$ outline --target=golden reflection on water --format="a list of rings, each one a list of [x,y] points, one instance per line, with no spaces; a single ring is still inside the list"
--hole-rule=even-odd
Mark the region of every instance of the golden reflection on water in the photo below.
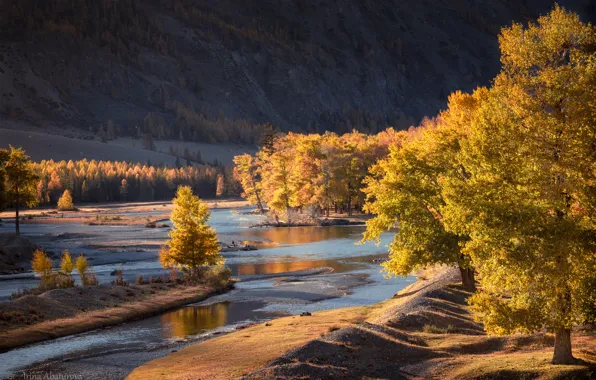
[[[302,244],[334,239],[348,238],[358,232],[364,231],[364,227],[292,227],[290,228],[252,228],[242,232],[242,236],[259,237],[273,242],[289,244]],[[354,241],[360,240],[360,236],[355,236]]]
[[[185,307],[163,315],[161,319],[162,326],[164,326],[165,334],[169,337],[184,337],[190,335],[196,335],[208,330],[223,326],[227,323],[229,303],[218,303],[214,304],[197,307]]]
[[[315,260],[311,261],[294,261],[284,262],[262,263],[245,263],[239,264],[234,268],[237,272],[236,275],[243,276],[279,273],[309,269],[314,268],[329,267],[333,268],[336,272],[341,272],[357,268],[360,265],[352,263],[346,263],[335,260]]]

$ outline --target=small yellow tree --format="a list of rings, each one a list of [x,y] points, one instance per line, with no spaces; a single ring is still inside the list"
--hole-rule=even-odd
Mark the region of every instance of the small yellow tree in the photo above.
[[[41,282],[41,287],[47,287],[51,285],[54,278],[54,274],[52,270],[52,261],[48,256],[43,250],[37,249],[34,253],[32,262],[31,263],[33,271],[40,276]]]
[[[65,190],[63,194],[58,201],[58,210],[62,211],[66,211],[73,210],[75,209],[72,197],[70,192],[67,188],[67,190]]]
[[[97,285],[98,282],[93,272],[89,271],[89,266],[87,260],[83,255],[79,255],[75,262],[75,267],[80,276],[82,284],[85,286],[90,286]]]
[[[224,260],[220,253],[220,248],[215,230],[207,224],[210,214],[208,206],[192,193],[191,187],[182,186],[178,188],[176,196],[173,200],[174,206],[171,218],[174,226],[170,234],[170,239],[167,243],[168,248],[160,251],[160,262],[166,267],[176,267],[188,269],[191,277],[198,277],[200,267],[204,265],[213,265],[222,264]]]
[[[68,250],[65,250],[62,255],[60,269],[60,274],[62,277],[61,282],[61,286],[66,287],[71,287],[75,285],[72,279],[71,274],[74,268],[74,263],[70,254]]]

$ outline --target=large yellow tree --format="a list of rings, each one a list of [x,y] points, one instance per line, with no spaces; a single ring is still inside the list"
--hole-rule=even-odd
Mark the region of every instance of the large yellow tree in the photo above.
[[[234,177],[241,183],[243,190],[242,196],[249,201],[249,203],[257,206],[258,210],[262,213],[264,213],[264,209],[263,205],[261,191],[262,193],[259,169],[254,157],[249,154],[242,154],[244,155],[235,156],[234,161],[235,165],[234,170]]]
[[[470,120],[485,97],[487,89],[479,89],[472,95],[456,92],[449,97],[449,108],[439,116],[437,120],[410,132],[408,138],[392,146],[388,157],[381,160],[371,168],[371,174],[365,181],[367,186],[364,190],[367,196],[365,210],[376,216],[367,222],[367,228],[363,240],[379,240],[381,234],[395,227],[396,233],[393,241],[390,245],[389,260],[383,264],[386,271],[394,275],[407,275],[418,269],[435,264],[447,264],[456,266],[460,269],[462,283],[465,288],[472,291],[476,289],[473,266],[469,255],[462,252],[461,247],[470,237],[465,233],[456,233],[446,230],[443,215],[446,202],[442,193],[442,183],[445,177],[455,177],[465,181],[467,173],[458,158],[460,142],[468,133]]]
[[[190,187],[186,186],[179,186],[176,196],[173,200],[174,206],[171,217],[173,227],[169,235],[170,239],[167,243],[168,248],[160,253],[160,262],[166,267],[176,267],[187,269],[191,277],[195,278],[199,276],[200,266],[224,264],[224,260],[220,253],[220,248],[215,230],[207,224],[210,217],[210,212],[207,204],[201,201],[198,196],[194,195]]]
[[[555,333],[553,364],[573,363],[571,334],[573,327],[594,325],[596,321],[596,130],[596,31],[594,27],[582,23],[577,16],[557,6],[551,13],[525,28],[518,24],[503,30],[499,38],[503,68],[473,121],[467,139],[463,141],[460,158],[467,172],[466,180],[455,176],[445,179],[443,195],[447,204],[443,214],[449,231],[470,237],[462,251],[471,257],[480,275],[483,290],[471,298],[473,307],[489,332],[499,334],[538,331],[545,328]]]

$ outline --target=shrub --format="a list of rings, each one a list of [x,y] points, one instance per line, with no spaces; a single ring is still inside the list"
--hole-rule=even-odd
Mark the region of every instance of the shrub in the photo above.
[[[171,268],[167,268],[169,275],[169,281],[174,282],[178,282],[180,278],[180,277],[177,270],[175,268],[169,267]]]
[[[84,286],[95,286],[99,285],[99,282],[96,277],[95,273],[88,271],[85,276],[86,277],[82,278],[82,282]]]
[[[203,275],[203,279],[208,285],[216,287],[222,287],[228,285],[230,281],[231,277],[231,270],[227,267],[223,265],[215,265],[209,267],[204,271]]]
[[[87,260],[83,255],[79,255],[76,260],[75,265],[76,269],[80,276],[82,284],[85,286],[95,286],[99,284],[99,283],[94,273],[89,270],[89,266]]]
[[[11,300],[15,300],[24,296],[29,295],[35,295],[39,294],[43,291],[42,290],[38,288],[26,288],[22,289],[19,289],[11,294],[10,298]]]
[[[62,211],[66,211],[73,210],[75,209],[73,201],[71,194],[69,190],[65,190],[63,194],[58,201],[58,205],[57,203],[58,210]]]
[[[445,328],[439,327],[435,325],[430,325],[428,324],[423,327],[423,331],[426,333],[435,334],[450,334],[455,333],[458,331],[457,330],[453,325],[449,325]]]
[[[124,286],[128,286],[128,284],[123,278],[123,273],[122,269],[118,269],[114,271],[115,277],[116,275],[116,280],[111,281],[112,285]]]
[[[140,275],[137,277],[136,284],[141,285],[143,285],[147,283],[144,278],[144,277]]]

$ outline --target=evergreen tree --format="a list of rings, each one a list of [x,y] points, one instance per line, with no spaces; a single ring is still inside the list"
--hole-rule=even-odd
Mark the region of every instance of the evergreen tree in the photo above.
[[[275,140],[278,135],[278,133],[275,129],[271,124],[268,123],[263,126],[263,131],[260,138],[259,143],[261,150],[267,154],[272,153],[273,147]]]

